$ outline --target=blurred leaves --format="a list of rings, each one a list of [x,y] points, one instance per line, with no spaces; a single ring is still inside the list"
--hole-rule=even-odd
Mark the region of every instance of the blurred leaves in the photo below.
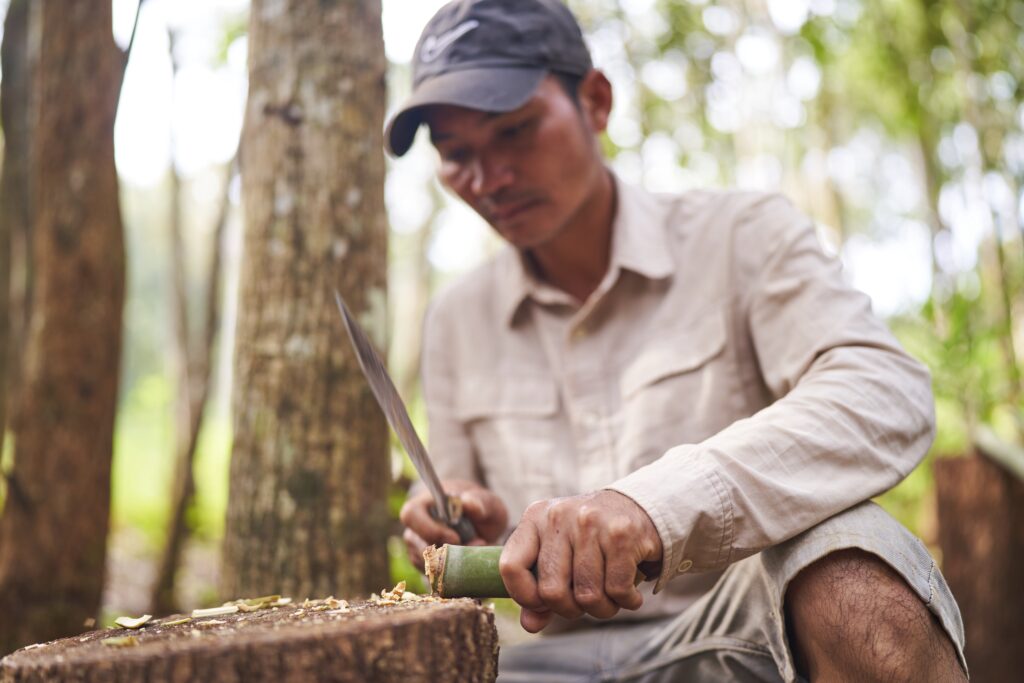
[[[570,3],[583,21],[599,64],[611,76],[618,98],[605,147],[619,175],[670,192],[715,183],[785,191],[829,233],[845,240],[840,252],[857,281],[875,285],[871,294],[909,350],[933,370],[939,429],[933,452],[947,456],[971,450],[970,433],[979,424],[989,425],[1005,439],[1024,439],[1021,373],[1024,337],[1024,196],[1024,3],[1019,0],[746,0],[580,0]],[[914,234],[927,248],[927,297],[901,295],[893,289],[909,279],[858,257],[861,244],[899,245]],[[913,529],[927,522],[927,499],[932,487],[929,461],[882,501]]]

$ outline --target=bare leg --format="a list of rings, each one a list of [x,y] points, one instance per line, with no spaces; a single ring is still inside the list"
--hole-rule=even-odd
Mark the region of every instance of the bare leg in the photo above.
[[[938,621],[898,573],[875,555],[859,549],[849,549],[831,553],[803,570],[790,584],[784,599],[788,637],[798,672],[811,681],[911,681],[950,682],[967,680],[958,660],[954,646]]]

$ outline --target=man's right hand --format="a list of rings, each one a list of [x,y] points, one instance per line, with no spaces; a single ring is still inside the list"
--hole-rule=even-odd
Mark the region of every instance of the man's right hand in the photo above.
[[[477,536],[468,545],[488,545],[496,543],[507,529],[508,515],[506,506],[498,496],[478,483],[466,480],[447,480],[441,483],[447,494],[457,496],[462,502],[463,515],[473,523]],[[460,544],[459,536],[454,530],[431,516],[434,500],[430,492],[424,489],[409,497],[401,509],[400,519],[406,528],[403,537],[412,563],[422,571],[424,567],[422,553],[428,545]]]

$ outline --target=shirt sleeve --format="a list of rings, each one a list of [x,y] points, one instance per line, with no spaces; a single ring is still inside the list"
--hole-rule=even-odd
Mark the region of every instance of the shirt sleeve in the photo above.
[[[454,478],[483,482],[470,437],[463,422],[457,418],[457,376],[454,361],[457,355],[453,350],[450,323],[445,313],[445,299],[441,299],[431,307],[425,318],[422,350],[421,375],[429,429],[429,453],[439,478],[443,480]]]
[[[934,438],[934,407],[928,370],[905,353],[881,321],[872,314],[868,297],[845,284],[838,261],[824,254],[809,220],[779,196],[770,196],[754,205],[737,224],[734,240],[746,256],[737,256],[734,301],[754,349],[764,383],[775,399],[770,405],[700,443],[678,445],[653,462],[608,487],[632,498],[649,513],[663,541],[664,563],[655,591],[660,591],[669,579],[687,571],[715,570],[781,542],[862,501],[883,492],[902,480],[922,459]]]

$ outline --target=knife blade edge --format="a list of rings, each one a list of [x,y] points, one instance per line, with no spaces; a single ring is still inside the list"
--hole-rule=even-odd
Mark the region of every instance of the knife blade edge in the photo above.
[[[427,451],[410,420],[407,410],[383,363],[373,346],[351,314],[336,287],[334,296],[347,333],[356,352],[357,359],[371,389],[388,422],[412,461],[424,484],[435,499],[438,516],[445,523],[451,525],[452,519],[447,496],[429,458]]]

